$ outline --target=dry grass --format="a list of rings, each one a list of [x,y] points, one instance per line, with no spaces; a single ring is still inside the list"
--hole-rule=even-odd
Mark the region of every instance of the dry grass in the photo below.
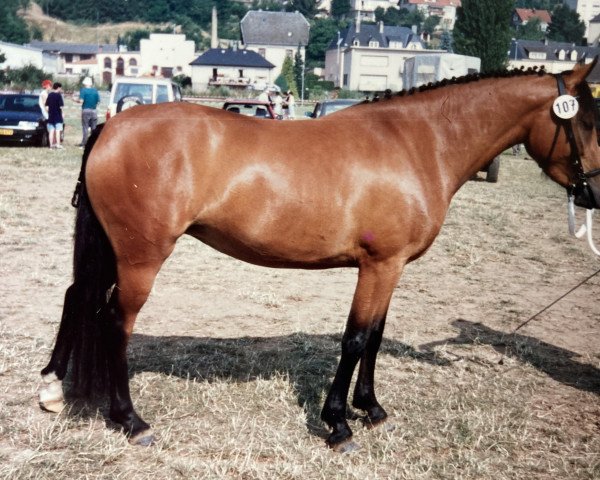
[[[131,389],[138,412],[154,426],[160,440],[154,448],[132,448],[104,417],[106,405],[83,405],[74,400],[68,411],[56,416],[38,411],[36,395],[40,369],[48,359],[59,318],[63,292],[69,282],[72,214],[68,201],[77,175],[80,151],[70,145],[63,153],[26,148],[0,148],[0,290],[3,300],[0,310],[0,479],[196,478],[281,479],[353,478],[360,479],[585,479],[600,478],[600,330],[598,298],[600,279],[596,278],[514,336],[511,330],[599,266],[584,245],[567,239],[563,192],[541,176],[532,162],[505,156],[498,185],[470,181],[456,197],[442,233],[428,256],[409,267],[396,292],[378,367],[378,392],[391,417],[390,428],[364,429],[358,417],[350,421],[362,450],[350,455],[335,454],[324,447],[325,429],[317,417],[338,360],[340,337],[355,281],[354,271],[294,272],[261,269],[229,259],[192,240],[183,238],[159,277],[153,296],[141,315],[131,347]],[[74,123],[66,142],[73,146],[79,139]]]

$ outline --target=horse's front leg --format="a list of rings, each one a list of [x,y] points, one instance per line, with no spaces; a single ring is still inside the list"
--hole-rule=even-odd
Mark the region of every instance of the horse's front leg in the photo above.
[[[342,341],[342,353],[338,368],[320,416],[333,430],[327,440],[327,445],[342,452],[356,447],[348,441],[352,438],[352,432],[346,420],[346,407],[351,379],[357,363],[362,358],[360,373],[354,402],[358,408],[365,409],[372,423],[377,423],[385,419],[386,414],[375,398],[373,382],[376,355],[380,344],[387,311],[393,290],[397,282],[404,263],[395,258],[383,262],[367,261],[360,265],[358,282],[346,328]]]
[[[380,321],[374,322],[366,347],[360,362],[359,371],[354,392],[352,406],[366,412],[366,420],[367,426],[371,427],[376,426],[381,423],[387,418],[387,414],[376,398],[374,384],[374,375],[376,363],[376,359],[382,340],[385,323],[385,316]]]

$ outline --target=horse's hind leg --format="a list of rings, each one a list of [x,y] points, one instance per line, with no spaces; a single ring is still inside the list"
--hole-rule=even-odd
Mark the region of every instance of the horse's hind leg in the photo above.
[[[154,437],[148,424],[135,412],[130,394],[129,385],[128,366],[126,353],[127,347],[137,315],[147,299],[154,281],[162,262],[153,262],[140,265],[131,265],[125,258],[117,264],[118,282],[111,296],[106,313],[104,336],[104,343],[107,349],[109,376],[110,400],[110,419],[120,425],[133,444],[144,445],[149,445],[153,443]]]
[[[387,415],[375,398],[373,380],[377,352],[380,344],[387,311],[392,293],[402,269],[403,262],[395,259],[384,262],[366,262],[360,266],[358,283],[347,325],[342,341],[342,354],[335,377],[320,416],[333,430],[327,440],[329,446],[343,451],[353,434],[346,420],[346,407],[350,383],[356,364],[362,359],[354,402],[361,409],[366,409],[371,422],[381,422]]]

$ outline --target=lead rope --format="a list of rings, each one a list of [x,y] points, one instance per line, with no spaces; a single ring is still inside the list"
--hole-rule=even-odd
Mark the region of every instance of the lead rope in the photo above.
[[[586,209],[586,223],[580,226],[580,228],[576,231],[575,222],[575,213],[574,196],[569,194],[567,207],[568,215],[568,223],[569,233],[577,238],[580,238],[587,233],[587,238],[590,248],[595,255],[600,256],[600,250],[596,247],[592,237],[593,215],[593,209]]]
[[[593,219],[592,221],[593,210],[587,208],[586,215],[586,223],[582,225],[576,231],[575,222],[575,214],[574,197],[569,194],[568,201],[568,223],[569,233],[577,238],[580,238],[587,233],[588,244],[595,255],[600,256],[600,252],[595,245],[592,238],[592,231]],[[575,286],[542,309],[515,328],[511,334],[513,336],[521,329],[574,291],[600,273],[600,268]],[[499,363],[503,363],[504,355],[503,354]]]

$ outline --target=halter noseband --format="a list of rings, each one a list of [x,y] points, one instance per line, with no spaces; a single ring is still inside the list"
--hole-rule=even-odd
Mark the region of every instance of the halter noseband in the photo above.
[[[576,178],[568,189],[568,196],[577,196],[582,194],[588,198],[595,209],[599,207],[595,200],[595,197],[587,180],[600,174],[600,168],[594,169],[587,172],[584,171],[579,151],[575,137],[571,120],[558,119],[565,130],[566,135],[571,148],[571,159],[576,171]],[[568,94],[563,78],[561,74],[556,74],[557,85],[560,96]],[[580,205],[589,208],[587,205]]]

